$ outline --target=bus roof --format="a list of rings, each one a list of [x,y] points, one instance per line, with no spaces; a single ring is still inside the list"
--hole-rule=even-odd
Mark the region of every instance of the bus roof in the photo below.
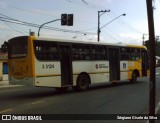
[[[29,37],[33,39],[33,40],[46,41],[52,41],[59,42],[68,43],[72,43],[79,44],[77,43],[84,44],[89,44],[102,45],[117,46],[125,47],[138,48],[143,48],[147,50],[148,49],[144,46],[136,45],[130,45],[119,43],[115,44],[117,43],[105,43],[108,41],[104,42],[90,41],[89,40],[87,41],[88,40],[82,41],[80,40],[66,39],[50,38],[46,38],[33,36],[21,36],[17,37],[13,37],[16,38],[25,37]]]
[[[50,41],[55,41],[67,43],[75,43],[90,44],[104,45],[117,46],[127,47],[140,48],[145,48],[146,50],[146,47],[145,46],[135,45],[120,44],[118,42],[117,44],[113,43],[109,43],[101,42],[94,41],[90,42],[92,41],[86,41],[88,40],[84,41],[69,39],[58,39],[54,38],[56,39],[50,38],[45,38],[39,37],[35,37],[35,40]]]

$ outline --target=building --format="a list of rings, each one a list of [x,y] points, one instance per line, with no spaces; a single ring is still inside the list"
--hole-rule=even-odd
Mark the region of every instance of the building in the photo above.
[[[8,66],[7,62],[8,58],[8,54],[6,53],[0,53],[0,81],[7,80],[8,80]]]

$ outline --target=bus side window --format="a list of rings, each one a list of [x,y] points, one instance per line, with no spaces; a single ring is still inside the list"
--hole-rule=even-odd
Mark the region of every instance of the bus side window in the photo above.
[[[131,60],[139,60],[140,58],[140,49],[131,49]]]
[[[93,44],[91,47],[91,59],[94,60],[95,60],[96,54],[96,48]]]
[[[85,46],[84,49],[84,60],[90,60],[91,58],[90,53],[90,49],[89,45],[87,46]]]
[[[73,60],[90,60],[91,59],[90,56],[90,50],[89,46],[87,46],[79,44],[75,44],[75,46],[74,44],[72,50],[73,56]]]
[[[121,60],[130,60],[130,48],[122,47],[120,49],[120,54],[121,52],[120,56]]]
[[[58,54],[57,45],[55,43],[51,43],[48,48],[48,52],[49,60],[57,60],[58,58]]]
[[[96,50],[95,56],[96,60],[107,60],[107,56],[106,49],[104,46],[98,46],[97,45]]]
[[[40,41],[35,41],[34,45],[35,55],[38,60],[57,60],[58,59],[58,55],[57,46],[55,42]]]
[[[80,45],[73,45],[72,50],[73,56],[73,60],[81,60],[81,50],[79,46]]]

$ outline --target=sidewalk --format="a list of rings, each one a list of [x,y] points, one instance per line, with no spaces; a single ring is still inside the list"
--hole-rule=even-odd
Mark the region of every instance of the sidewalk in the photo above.
[[[9,84],[9,81],[7,80],[2,80],[4,81],[0,81],[0,88],[10,87],[14,87],[21,86],[23,85],[15,85]]]

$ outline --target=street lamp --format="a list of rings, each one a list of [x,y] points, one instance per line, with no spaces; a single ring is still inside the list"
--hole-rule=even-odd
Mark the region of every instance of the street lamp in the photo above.
[[[50,21],[43,24],[39,27],[38,32],[38,38],[40,34],[40,29],[46,24],[47,24],[57,21],[62,20],[60,19],[57,19]]]
[[[149,35],[144,33],[143,32],[142,42],[142,46],[145,45],[145,40],[144,42],[145,36],[145,35]]]
[[[124,14],[122,14],[118,16],[106,24],[100,28],[99,26],[98,29],[98,37],[100,37],[100,33],[101,31],[99,30],[103,28],[115,20],[122,16],[126,16],[125,12]],[[98,41],[99,41],[99,40],[98,39]]]

